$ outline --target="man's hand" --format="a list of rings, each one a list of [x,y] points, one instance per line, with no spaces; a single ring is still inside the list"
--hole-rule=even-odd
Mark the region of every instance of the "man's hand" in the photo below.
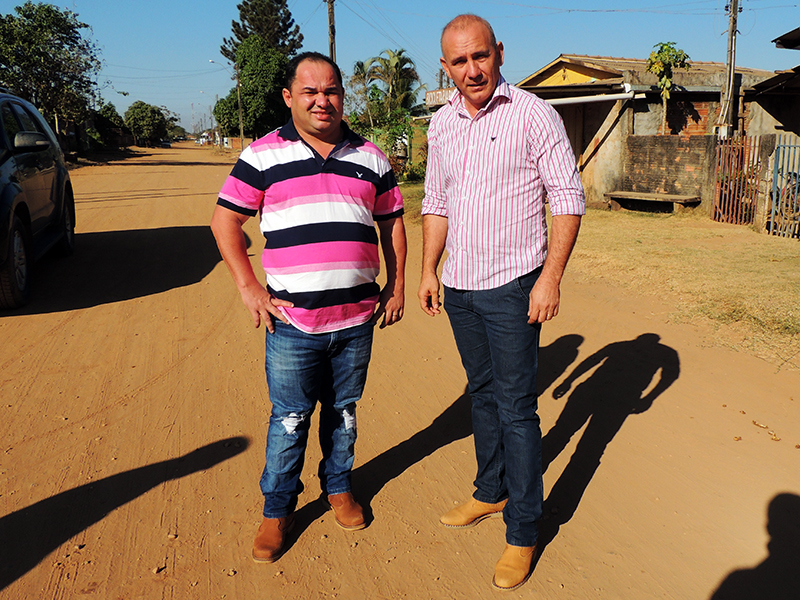
[[[371,320],[374,324],[383,318],[378,328],[382,329],[398,322],[402,319],[404,312],[404,289],[397,290],[395,285],[391,287],[388,285],[382,289],[376,310]]]
[[[293,307],[292,303],[274,298],[259,282],[255,275],[247,253],[247,247],[244,233],[242,228],[248,217],[218,205],[212,218],[211,227],[223,259],[239,289],[242,300],[252,317],[257,329],[263,322],[270,333],[274,333],[273,316],[288,324],[286,317],[278,310],[278,306]]]
[[[257,328],[263,323],[266,327],[269,333],[274,333],[275,329],[272,317],[277,318],[288,325],[289,322],[285,315],[278,309],[279,306],[292,307],[293,303],[275,298],[264,288],[260,284],[256,283],[255,285],[250,285],[240,290],[241,297],[244,304],[252,316],[255,327]]]
[[[448,218],[441,216],[426,213],[423,217],[423,244],[422,271],[418,296],[421,308],[427,315],[434,316],[440,314],[441,310],[440,291],[440,283],[437,273],[437,269],[445,247],[448,228]]]
[[[428,315],[433,316],[440,314],[440,286],[438,276],[434,273],[423,273],[421,278],[418,296],[422,310]]]
[[[528,320],[528,324],[543,323],[558,315],[560,300],[560,287],[558,283],[540,276],[531,291],[529,301]]]
[[[528,317],[528,324],[543,323],[558,315],[560,303],[560,283],[580,228],[581,216],[577,215],[555,215],[552,221],[548,253],[540,274],[530,294]]]

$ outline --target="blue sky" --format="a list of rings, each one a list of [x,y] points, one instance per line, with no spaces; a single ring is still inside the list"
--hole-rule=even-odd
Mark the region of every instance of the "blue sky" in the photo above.
[[[724,0],[610,0],[602,3],[577,0],[494,1],[490,0],[407,0],[392,2],[384,0],[335,0],[337,61],[345,74],[351,73],[353,62],[378,55],[385,49],[405,48],[429,89],[435,88],[440,53],[438,43],[441,28],[454,15],[470,11],[489,19],[505,48],[506,63],[501,71],[514,84],[564,53],[646,58],[656,42],[673,41],[694,60],[725,62],[728,21]],[[167,108],[181,115],[182,124],[191,131],[192,123],[208,122],[210,107],[234,86],[226,70],[208,60],[226,63],[218,51],[223,38],[231,35],[231,20],[238,20],[237,0],[62,0],[53,4],[75,11],[93,29],[89,35],[99,48],[104,65],[101,75],[103,99],[114,103],[121,114],[135,99]],[[800,65],[800,51],[776,49],[770,41],[800,25],[800,4],[791,0],[740,0],[737,65],[774,71]],[[304,36],[304,50],[328,51],[327,6],[324,0],[289,0],[288,5]],[[0,0],[0,13],[7,14],[24,0]]]

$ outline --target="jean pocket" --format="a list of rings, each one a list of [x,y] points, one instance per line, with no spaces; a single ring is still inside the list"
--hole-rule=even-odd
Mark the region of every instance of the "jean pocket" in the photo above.
[[[514,280],[514,287],[526,301],[530,297],[530,293],[538,278],[541,272],[542,267],[540,267],[529,273],[519,277]]]

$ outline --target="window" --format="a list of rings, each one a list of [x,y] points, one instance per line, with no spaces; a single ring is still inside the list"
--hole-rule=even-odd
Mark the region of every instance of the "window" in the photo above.
[[[13,146],[13,142],[17,133],[22,130],[9,104],[3,104],[0,108],[0,119],[1,117],[6,136],[5,145],[11,149]]]
[[[44,133],[41,127],[31,115],[20,105],[14,103],[13,107],[21,122],[23,127],[23,131],[32,132]]]

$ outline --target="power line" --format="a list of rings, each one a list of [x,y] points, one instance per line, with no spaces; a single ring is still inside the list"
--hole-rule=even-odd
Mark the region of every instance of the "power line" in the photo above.
[[[346,3],[342,2],[341,4],[357,17],[366,23],[370,27],[386,38],[398,47],[403,47],[405,44],[399,42],[389,33],[379,25],[373,21],[371,22],[366,18],[354,10]],[[435,74],[439,67],[431,69],[430,65],[425,58],[419,58],[418,62]],[[418,56],[424,57],[425,53],[414,48],[414,52],[418,54]],[[362,8],[364,8],[357,0],[353,0]]]

